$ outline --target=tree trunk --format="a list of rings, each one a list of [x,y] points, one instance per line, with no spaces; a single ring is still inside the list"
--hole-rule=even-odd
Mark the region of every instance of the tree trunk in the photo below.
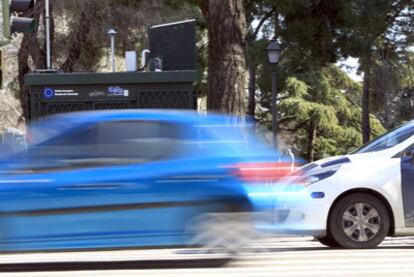
[[[385,102],[384,109],[384,126],[387,130],[389,129],[391,124],[390,123],[390,98],[388,92],[388,90],[387,90],[385,91],[384,92],[384,104]]]
[[[20,103],[23,111],[23,115],[26,119],[29,115],[28,102],[28,94],[29,92],[28,87],[25,86],[24,81],[24,76],[31,71],[29,64],[29,57],[31,56],[35,69],[41,69],[45,68],[45,52],[40,46],[36,38],[38,31],[38,26],[33,33],[28,33],[24,34],[18,53],[18,79],[20,91],[19,96]],[[38,0],[33,9],[22,15],[25,16],[34,18],[38,23],[42,13],[44,10],[44,0]]]
[[[54,2],[52,1],[50,1],[49,5],[50,13],[49,17],[50,19],[50,48],[51,64],[51,68],[53,68],[53,53],[55,37],[55,25],[53,8],[54,6]],[[45,64],[44,68],[46,68],[46,55],[47,47],[46,36],[45,34],[44,48],[43,46],[44,52],[44,59],[43,59]],[[46,9],[44,12],[44,18],[43,23],[45,27],[45,30],[44,30],[46,33]],[[45,0],[41,0],[43,1]]]
[[[248,66],[249,76],[248,95],[248,110],[247,114],[252,117],[254,118],[255,116],[255,111],[256,103],[255,99],[256,89],[256,72],[257,68],[255,64],[252,62],[250,57],[248,57]]]
[[[257,68],[258,64],[257,62],[250,52],[250,47],[252,47],[264,23],[275,13],[275,9],[273,9],[266,14],[260,19],[259,23],[254,32],[250,33],[246,36],[246,43],[245,41],[246,48],[245,52],[246,54],[246,58],[247,66],[249,74],[248,89],[248,109],[247,114],[255,119],[255,115],[256,99],[255,100],[256,92],[256,80]],[[278,18],[278,16],[275,17]]]
[[[384,103],[384,127],[388,130],[390,129],[391,123],[391,110],[390,108],[392,101],[391,93],[393,89],[392,77],[392,64],[387,61],[383,62],[386,64],[386,68],[384,68],[384,85],[383,95]]]
[[[24,84],[24,76],[28,73],[30,72],[30,68],[28,64],[28,62],[30,51],[30,45],[29,40],[27,36],[24,36],[19,49],[18,54],[18,78],[20,91],[19,96],[20,103],[22,107],[23,112],[23,116],[27,119],[29,115],[28,104],[28,98],[27,100],[28,89]]]
[[[308,158],[309,162],[313,162],[315,158],[315,151],[314,146],[315,148],[316,134],[316,128],[315,124],[311,119],[308,131],[308,150],[307,148]]]
[[[237,115],[243,115],[245,111],[246,79],[246,67],[245,44],[247,29],[243,0],[209,0],[207,15],[207,20],[209,44],[208,79],[208,86],[207,109]]]
[[[82,11],[78,29],[76,31],[76,35],[69,50],[68,56],[66,60],[61,67],[64,72],[73,72],[77,63],[81,57],[82,49],[87,41],[88,39],[89,33],[91,29],[91,23],[90,21],[94,19],[93,15],[95,10],[95,2],[85,2],[84,8]]]
[[[362,108],[362,128],[363,142],[364,144],[370,141],[370,135],[371,131],[370,124],[370,98],[370,85],[372,61],[372,56],[371,49],[367,56],[364,66],[364,78],[363,85]]]
[[[41,46],[38,42],[37,37],[39,26],[37,26],[33,33],[25,33],[24,35],[25,39],[27,39],[30,46],[29,48],[30,56],[32,57],[33,63],[36,69],[44,69],[46,66],[46,55],[45,50],[41,48]],[[40,18],[42,14],[44,11],[44,0],[38,0],[35,5],[32,11],[30,11],[28,17],[32,17],[34,18],[36,22],[40,22]]]

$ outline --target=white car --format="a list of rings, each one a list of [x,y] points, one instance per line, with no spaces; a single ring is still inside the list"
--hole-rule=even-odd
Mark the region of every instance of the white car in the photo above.
[[[288,231],[295,234],[312,235],[323,244],[334,247],[355,248],[373,248],[382,242],[386,236],[399,236],[414,235],[414,120],[385,134],[366,145],[347,155],[324,159],[307,165],[301,168],[302,175],[298,177],[292,177],[287,186],[297,188],[286,190],[279,194],[277,211],[282,224],[269,227],[281,231]]]

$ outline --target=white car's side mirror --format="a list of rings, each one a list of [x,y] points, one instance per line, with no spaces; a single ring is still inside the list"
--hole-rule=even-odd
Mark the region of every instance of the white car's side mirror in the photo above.
[[[409,153],[410,153],[411,161],[412,164],[414,164],[414,148],[412,149],[411,149]]]

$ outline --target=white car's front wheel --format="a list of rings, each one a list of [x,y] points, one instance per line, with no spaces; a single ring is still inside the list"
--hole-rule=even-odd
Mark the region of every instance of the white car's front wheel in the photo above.
[[[336,203],[329,218],[328,227],[333,239],[341,246],[345,248],[355,249],[362,248],[374,248],[382,242],[388,233],[390,226],[388,213],[386,208],[380,200],[370,194],[364,193],[356,193],[344,197]]]

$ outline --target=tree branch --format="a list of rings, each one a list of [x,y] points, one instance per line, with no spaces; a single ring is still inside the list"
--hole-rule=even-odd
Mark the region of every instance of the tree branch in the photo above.
[[[276,11],[274,7],[273,9],[266,13],[262,18],[254,31],[248,39],[255,40],[257,36],[264,23],[271,17],[272,17],[273,13]]]
[[[303,122],[302,123],[298,125],[297,124],[295,128],[281,128],[282,130],[291,132],[295,132],[300,129],[304,127],[302,126],[306,126],[304,125],[310,122],[310,120],[307,120]]]

